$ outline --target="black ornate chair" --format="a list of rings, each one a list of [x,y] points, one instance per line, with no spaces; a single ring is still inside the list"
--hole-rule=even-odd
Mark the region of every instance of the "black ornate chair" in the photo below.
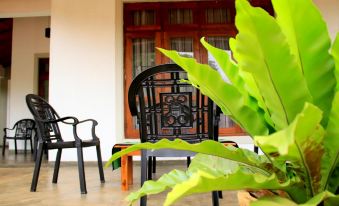
[[[218,123],[219,113],[217,113],[215,104],[207,97],[201,94],[199,90],[195,88],[190,84],[181,80],[186,78],[187,73],[175,64],[165,64],[150,68],[141,73],[133,80],[129,89],[128,98],[129,106],[132,116],[136,116],[139,129],[141,142],[156,142],[164,138],[172,140],[176,138],[180,138],[190,143],[197,143],[209,139],[218,140]],[[143,150],[141,153],[141,186],[147,179],[151,179],[151,165],[155,163],[153,157],[187,157],[195,155],[192,152],[163,149],[164,150]],[[212,192],[212,201],[214,206],[219,205],[218,196],[218,192]],[[145,206],[147,202],[147,196],[143,196],[140,201],[140,206]]]
[[[33,149],[32,138],[33,132],[35,129],[35,121],[32,119],[22,119],[18,121],[17,121],[13,127],[12,129],[8,128],[4,128],[3,147],[2,151],[2,155],[5,155],[5,148],[6,140],[10,139],[14,140],[15,146],[15,154],[17,154],[17,140],[25,140],[24,149],[25,155],[27,152],[27,140],[31,141],[30,142],[31,149],[31,153],[33,153]],[[13,135],[9,134],[10,131],[13,131]]]
[[[37,154],[35,162],[35,167],[32,180],[31,189],[32,193],[36,191],[41,163],[43,151],[47,149],[57,149],[57,152],[52,182],[57,183],[59,169],[62,149],[67,148],[77,148],[79,178],[81,194],[85,194],[87,193],[85,177],[83,155],[83,147],[96,146],[100,179],[103,184],[105,182],[103,170],[99,138],[95,135],[95,126],[99,123],[92,119],[81,121],[74,117],[66,117],[60,118],[56,112],[45,100],[38,96],[33,94],[28,94],[26,97],[26,102],[36,122],[37,126],[38,141]],[[85,140],[80,139],[77,133],[77,125],[88,121],[92,122],[92,130],[91,139]],[[66,141],[63,140],[59,127],[60,123],[71,125],[73,128],[73,136],[74,140]]]

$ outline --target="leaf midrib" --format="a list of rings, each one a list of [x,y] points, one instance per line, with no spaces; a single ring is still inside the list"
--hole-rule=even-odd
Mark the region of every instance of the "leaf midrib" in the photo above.
[[[289,121],[287,115],[286,109],[281,97],[279,94],[275,84],[272,78],[272,73],[271,75],[270,69],[268,69],[269,67],[267,63],[266,59],[265,57],[264,62],[265,63],[269,76],[269,77],[275,92],[278,97],[279,101],[284,112],[284,115],[287,125],[289,125]]]
[[[295,139],[294,142],[296,146],[300,157],[302,162],[302,164],[306,172],[306,180],[305,180],[307,187],[306,185],[306,189],[309,188],[306,193],[310,195],[309,199],[310,198],[314,196],[314,189],[311,182],[311,177],[310,172],[305,159],[304,158],[304,157],[299,144]]]
[[[264,58],[264,61],[265,67],[269,75],[270,80],[275,91],[277,96],[278,96],[279,101],[284,112],[285,119],[288,125],[289,123],[285,107],[279,94],[277,91],[276,86],[273,81],[272,78],[272,76],[268,64],[266,60],[266,58]],[[253,29],[256,33],[255,37],[257,41],[257,42],[261,42],[259,38],[258,37],[260,36],[252,16],[254,15],[246,9],[245,9],[248,16],[249,14],[249,18],[252,23],[254,29]],[[259,44],[259,47],[261,51],[261,54],[265,54],[264,49],[262,47],[263,44]],[[278,24],[276,25],[280,28]],[[262,56],[265,57],[265,55]]]

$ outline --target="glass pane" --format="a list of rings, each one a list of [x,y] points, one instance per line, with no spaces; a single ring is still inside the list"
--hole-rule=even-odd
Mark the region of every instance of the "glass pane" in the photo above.
[[[190,9],[170,9],[169,12],[169,24],[192,24],[193,22],[193,17],[192,10]]]
[[[170,44],[171,50],[176,50],[181,56],[188,57],[192,57],[194,56],[193,49],[193,39],[189,37],[176,37],[170,39]],[[185,92],[193,92],[189,89],[191,88],[180,88]],[[188,77],[186,76],[181,77],[184,79]],[[171,59],[170,62],[170,63],[174,63]]]
[[[211,24],[218,24],[227,23],[231,22],[231,19],[230,10],[225,8],[210,8],[205,10],[205,19],[206,23]]]
[[[229,46],[229,38],[227,37],[207,37],[206,39],[208,43],[212,45],[213,46],[226,51],[229,53],[230,53]],[[228,116],[222,115],[220,117],[219,127],[222,128],[228,128],[233,127],[236,125],[235,124]],[[221,69],[212,55],[208,52],[208,64],[213,68],[219,71],[221,71]],[[224,80],[227,82],[229,82],[229,80],[226,75],[223,75]],[[220,74],[224,74],[223,72]]]
[[[133,66],[132,71],[133,79],[140,73],[145,70],[153,66],[155,66],[155,41],[154,39],[142,38],[136,38],[138,39],[133,39]],[[138,129],[137,118],[133,116],[133,124],[132,124],[135,129]]]
[[[134,11],[133,14],[133,22],[135,26],[150,25],[154,25],[156,23],[155,19],[156,19],[155,15],[155,11],[153,10],[142,10],[140,11]]]
[[[193,57],[193,39],[189,37],[178,37],[174,38],[171,38],[170,40],[170,44],[171,50],[175,50],[179,52],[181,56],[189,57]]]
[[[132,75],[133,73],[133,78],[140,73],[150,67],[155,66],[155,39],[139,38],[133,40],[133,68]]]
[[[215,36],[211,37],[206,37],[207,42],[215,47],[225,50],[229,50],[229,38],[225,36]]]
[[[235,123],[227,116],[223,114],[221,114],[220,117],[219,128],[230,128],[235,126]]]
[[[208,37],[207,36],[206,41],[213,46],[226,51],[226,52],[230,53],[229,46],[229,38],[227,37],[221,36],[217,37],[219,36],[215,37]],[[221,70],[221,69],[212,55],[208,52],[208,64],[213,68],[217,70]],[[225,76],[226,79],[224,80],[228,81],[228,78]]]

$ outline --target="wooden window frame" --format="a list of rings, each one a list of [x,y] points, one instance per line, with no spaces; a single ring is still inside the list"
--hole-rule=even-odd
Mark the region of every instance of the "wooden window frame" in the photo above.
[[[129,86],[126,85],[130,85],[133,79],[132,69],[124,69],[124,121],[125,137],[129,139],[130,138],[137,138],[139,135],[139,131],[130,127],[133,121],[133,118],[130,113],[128,105],[128,92]],[[124,67],[127,68],[133,68],[132,61],[129,60],[132,59],[133,42],[133,39],[138,38],[154,38],[155,42],[155,45],[161,45],[161,40],[160,33],[158,32],[139,32],[135,33],[129,33],[125,35],[124,54]],[[155,64],[161,64],[161,56],[160,52],[156,51],[156,55]]]
[[[215,0],[211,1],[207,0],[205,1],[166,2],[125,3],[123,15],[124,17],[124,117],[125,115],[124,123],[125,135],[126,139],[139,137],[139,131],[133,128],[132,122],[133,122],[129,109],[127,96],[129,86],[132,81],[132,67],[133,39],[138,38],[154,38],[156,47],[161,47],[166,49],[170,49],[169,40],[172,37],[182,37],[193,36],[193,48],[194,57],[199,62],[204,63],[208,63],[207,54],[207,50],[203,48],[199,41],[201,37],[216,36],[236,37],[237,31],[234,24],[235,10],[234,0]],[[231,16],[231,22],[220,24],[214,23],[207,24],[205,21],[205,9],[210,8],[222,8],[220,7],[228,8]],[[192,9],[193,23],[180,25],[176,24],[170,25],[168,17],[169,9],[188,9]],[[145,25],[137,26],[133,25],[133,12],[143,10],[155,10],[155,25]],[[248,135],[238,126],[227,128],[220,128],[219,136],[233,136]],[[260,6],[264,8],[273,15],[273,11],[272,6],[269,0],[252,0],[251,4],[255,6]],[[169,59],[156,50],[155,53],[155,65],[169,62]]]

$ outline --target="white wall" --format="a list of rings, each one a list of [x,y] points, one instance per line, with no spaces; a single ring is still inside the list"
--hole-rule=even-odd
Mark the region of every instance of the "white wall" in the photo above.
[[[55,108],[59,112],[60,116],[75,115],[80,119],[93,118],[99,122],[97,129],[97,133],[101,140],[102,154],[104,160],[107,160],[111,155],[111,149],[117,138],[117,123],[116,115],[124,110],[117,111],[115,107],[117,99],[122,97],[116,95],[115,84],[116,69],[115,60],[115,2],[111,0],[101,0],[100,2],[92,0],[52,0],[51,19],[51,38],[50,61],[50,102]],[[84,160],[96,160],[95,148],[88,148],[84,155]],[[63,154],[63,160],[76,160],[76,151],[65,151]]]
[[[331,37],[334,41],[335,36],[339,31],[339,1],[337,0],[313,0],[313,1],[321,11],[322,15],[328,26],[328,29]]]
[[[116,0],[115,11],[115,74],[116,72],[115,79],[115,90],[117,98],[115,102],[115,107],[116,111],[121,111],[116,114],[116,132],[117,136],[115,141],[120,142],[126,141],[124,134],[124,78],[124,71],[123,66],[124,58],[123,60],[124,55],[124,51],[123,46],[124,45],[123,38],[123,4],[120,0]]]
[[[8,127],[12,127],[16,121],[23,118],[32,117],[25,103],[25,95],[29,93],[37,92],[35,88],[37,84],[35,75],[36,75],[35,66],[35,54],[42,53],[49,53],[49,39],[44,37],[44,29],[49,26],[49,17],[29,17],[27,18],[13,18],[12,59],[11,78],[9,82],[9,98],[7,123]],[[8,148],[13,149],[14,145],[12,140]],[[21,145],[19,142],[19,149],[23,147],[23,141]]]

